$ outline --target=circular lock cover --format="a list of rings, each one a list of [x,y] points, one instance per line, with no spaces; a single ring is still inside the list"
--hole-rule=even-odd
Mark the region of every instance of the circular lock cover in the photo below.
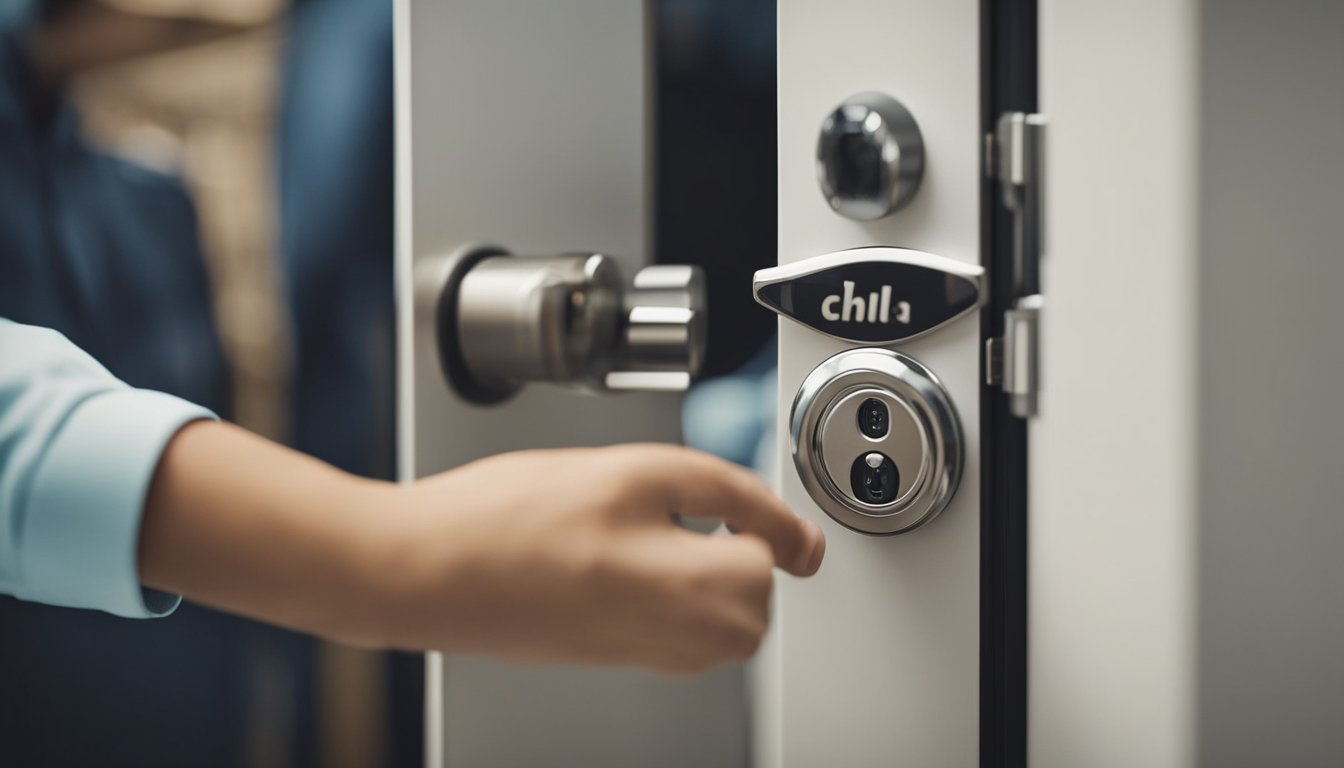
[[[791,450],[803,485],[822,510],[842,525],[866,534],[889,535],[912,530],[934,518],[948,505],[959,483],[963,461],[962,436],[955,410],[943,386],[929,370],[911,357],[885,349],[864,348],[845,351],[820,364],[804,381],[795,401],[790,420]]]

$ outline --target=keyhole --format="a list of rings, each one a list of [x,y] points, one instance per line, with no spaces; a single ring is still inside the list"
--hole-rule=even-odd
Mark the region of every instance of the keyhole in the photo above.
[[[865,503],[876,505],[884,505],[896,500],[899,487],[899,472],[895,464],[890,458],[879,452],[870,452],[857,457],[851,469],[851,487],[856,498]]]

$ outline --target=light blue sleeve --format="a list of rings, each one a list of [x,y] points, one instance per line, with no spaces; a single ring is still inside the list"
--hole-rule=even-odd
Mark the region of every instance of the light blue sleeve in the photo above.
[[[192,420],[216,418],[209,411],[166,394],[130,388],[56,331],[0,320],[0,593],[59,606],[98,609],[126,617],[152,617],[171,613],[181,598],[141,587],[137,572],[138,531],[147,488],[167,441],[184,425]]]

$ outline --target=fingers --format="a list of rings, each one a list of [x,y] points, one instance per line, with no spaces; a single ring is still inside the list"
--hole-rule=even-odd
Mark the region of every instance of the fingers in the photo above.
[[[685,607],[674,620],[674,631],[662,635],[673,643],[653,665],[668,674],[697,673],[721,663],[747,660],[756,654],[768,628],[773,577],[773,553],[763,539],[754,536],[712,537],[677,531],[676,557],[689,578],[683,580],[679,601]]]
[[[684,540],[683,551],[693,576],[689,589],[699,594],[709,595],[737,607],[745,614],[764,622],[768,621],[768,606],[773,584],[774,555],[768,544],[757,536],[711,537],[678,530],[678,537]]]
[[[746,470],[703,453],[671,446],[620,446],[631,462],[631,494],[648,499],[657,499],[662,503],[667,514],[714,518],[724,521],[737,532],[758,536],[770,545],[777,566],[797,576],[810,576],[818,570],[825,553],[825,538],[819,526],[797,516],[752,474]]]

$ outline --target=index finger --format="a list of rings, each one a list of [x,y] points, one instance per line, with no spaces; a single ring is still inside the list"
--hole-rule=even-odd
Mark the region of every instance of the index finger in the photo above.
[[[669,505],[668,514],[720,519],[738,533],[758,536],[770,545],[777,566],[797,576],[810,576],[818,570],[825,553],[825,538],[819,526],[797,515],[750,471],[702,452],[670,446],[644,447],[625,446],[627,450],[640,450],[636,457],[641,485],[654,496]]]

